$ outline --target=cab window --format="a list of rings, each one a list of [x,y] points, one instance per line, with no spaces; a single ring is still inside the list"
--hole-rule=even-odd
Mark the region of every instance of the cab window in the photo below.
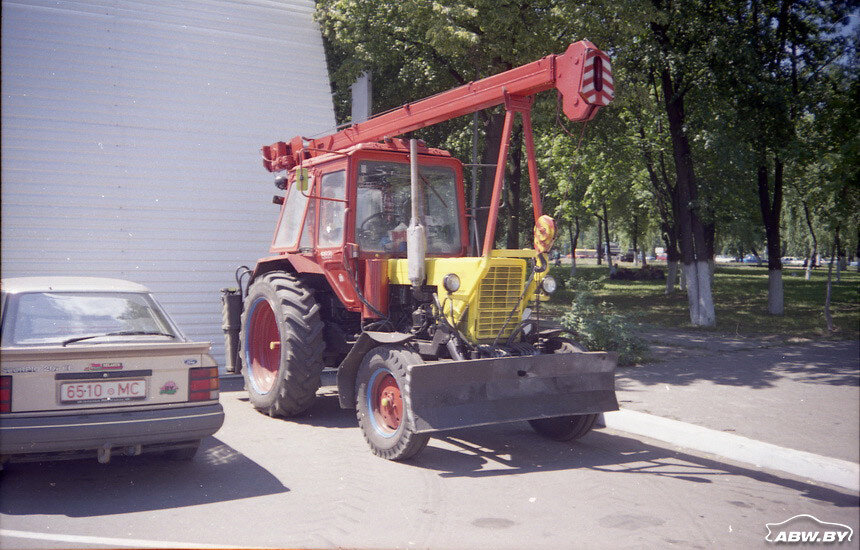
[[[321,179],[320,194],[318,244],[320,248],[339,246],[343,243],[344,233],[345,202],[324,199],[345,199],[346,180],[345,170],[325,174]]]
[[[408,163],[377,161],[364,161],[359,164],[357,187],[356,223],[356,236],[359,247],[364,251],[406,254],[406,232],[411,216],[411,189]],[[455,170],[446,166],[419,166],[420,191],[423,196],[419,199],[424,211],[427,233],[427,254],[452,254],[460,250],[461,243]]]
[[[276,248],[293,248],[296,246],[303,219],[304,214],[308,201],[308,197],[300,191],[294,181],[287,191],[281,218],[276,234],[273,246]]]

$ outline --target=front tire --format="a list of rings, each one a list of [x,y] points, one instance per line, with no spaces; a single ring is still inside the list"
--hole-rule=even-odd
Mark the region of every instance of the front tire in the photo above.
[[[538,434],[557,441],[570,441],[578,439],[586,435],[593,427],[597,419],[598,414],[586,414],[584,415],[574,415],[541,419],[529,420],[531,426]],[[548,343],[548,351],[552,353],[584,353],[586,349],[572,340],[565,338],[552,338]]]
[[[414,419],[411,412],[411,402],[407,377],[407,367],[421,362],[420,356],[411,349],[403,346],[380,346],[368,352],[359,368],[356,379],[356,408],[359,425],[368,444],[375,455],[391,460],[403,460],[413,457],[426,446],[430,438],[429,434],[415,434]]]
[[[240,340],[244,365],[243,371],[250,401],[256,409],[273,417],[286,417],[299,415],[311,407],[320,384],[320,375],[324,367],[323,358],[324,347],[323,326],[318,306],[311,291],[294,275],[283,272],[271,272],[257,279],[249,288],[242,317]]]

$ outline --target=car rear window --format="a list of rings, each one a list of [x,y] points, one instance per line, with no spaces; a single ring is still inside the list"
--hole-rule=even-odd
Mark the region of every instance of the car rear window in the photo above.
[[[176,336],[175,332],[151,297],[143,293],[95,292],[80,293],[68,292],[40,292],[9,295],[3,318],[2,342],[4,346],[42,345],[60,343],[71,338],[102,335],[119,332],[159,332]]]

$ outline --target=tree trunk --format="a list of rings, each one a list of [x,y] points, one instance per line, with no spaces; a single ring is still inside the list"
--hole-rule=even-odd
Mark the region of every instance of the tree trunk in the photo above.
[[[578,242],[578,238],[580,233],[580,223],[578,217],[574,217],[574,223],[568,223],[568,225],[571,247],[571,265],[570,276],[574,277],[576,273],[576,250]]]
[[[768,257],[769,282],[768,301],[768,310],[771,315],[782,315],[784,311],[784,294],[782,280],[781,245],[779,228],[782,204],[783,178],[783,164],[777,155],[774,160],[773,191],[771,195],[767,166],[762,164],[758,167],[757,176],[757,183],[760,209],[765,227]]]
[[[716,230],[716,225],[713,221],[703,224],[704,236],[706,249],[705,253],[706,257],[709,261],[713,261],[715,254]],[[709,210],[709,216],[712,220],[714,216],[712,211]]]
[[[840,228],[837,226],[835,234],[834,245],[835,254],[831,254],[831,263],[832,263],[835,255],[836,263],[836,281],[841,283],[841,272],[843,269],[843,264],[844,254],[840,237]]]
[[[691,152],[685,126],[684,96],[676,92],[668,64],[661,69],[661,77],[665,107],[668,118],[675,162],[680,213],[678,222],[684,275],[692,324],[696,326],[714,326],[716,322],[711,283],[710,272],[707,261],[704,228],[696,211],[697,205],[697,185]]]
[[[832,277],[833,265],[835,253],[835,245],[832,249],[828,270],[824,311],[825,320],[828,332],[833,332],[835,327],[834,326],[831,311]]]
[[[638,216],[634,215],[633,222],[633,237],[632,235],[633,260],[634,266],[639,266],[638,247],[638,240],[637,236],[638,230]]]
[[[716,228],[715,223],[712,221],[710,223],[703,224],[706,250],[706,256],[709,268],[710,280],[713,282],[715,270],[715,246]],[[709,211],[709,218],[713,220],[714,217],[713,212]]]
[[[602,265],[603,253],[603,239],[602,218],[599,216],[595,216],[598,218],[597,231],[597,265]]]
[[[665,293],[668,295],[674,294],[675,290],[676,283],[678,271],[678,260],[672,261],[667,261],[667,269],[666,288]]]
[[[497,164],[504,123],[504,113],[493,113],[487,112],[485,124],[484,147],[481,164]],[[490,204],[494,184],[495,170],[487,168],[482,170],[477,203],[478,209],[476,213],[479,240],[479,248],[483,242],[486,231]]]
[[[611,275],[615,274],[616,268],[612,260],[611,248],[609,231],[608,222],[608,217],[607,208],[604,202],[602,206],[603,214],[603,221],[605,236],[606,256],[610,274]]]
[[[640,126],[641,147],[643,156],[652,186],[652,190],[660,217],[660,224],[662,237],[666,246],[668,271],[666,282],[666,295],[674,293],[677,271],[677,265],[678,261],[676,220],[678,215],[676,187],[671,185],[665,166],[663,151],[659,152],[660,177],[654,164],[652,152],[646,145],[646,136],[644,127]],[[643,253],[643,268],[648,264]],[[658,123],[658,132],[663,130]]]
[[[667,267],[666,292],[667,295],[674,294],[678,280],[678,266],[680,259],[680,254],[678,250],[678,241],[676,227],[667,223],[662,224],[663,239],[666,246]]]
[[[810,280],[812,271],[818,251],[817,244],[817,239],[812,222],[811,215],[807,200],[802,200],[803,209],[806,223],[809,230],[812,243],[812,247],[811,252],[807,259],[807,263],[805,273],[805,280]]]
[[[782,315],[784,312],[784,298],[782,274],[782,269],[769,269],[768,276],[768,305],[769,313],[773,315]]]

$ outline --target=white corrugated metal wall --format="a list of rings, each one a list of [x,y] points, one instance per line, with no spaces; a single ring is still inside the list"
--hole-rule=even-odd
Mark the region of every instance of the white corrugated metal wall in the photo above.
[[[233,272],[240,264],[250,264],[267,253],[277,214],[272,177],[262,167],[258,147],[299,134],[312,135],[334,127],[333,107],[320,32],[312,19],[314,0],[2,1],[2,276],[91,275],[125,278],[148,285],[190,338],[212,341],[214,354],[224,365],[219,289],[235,285]]]

